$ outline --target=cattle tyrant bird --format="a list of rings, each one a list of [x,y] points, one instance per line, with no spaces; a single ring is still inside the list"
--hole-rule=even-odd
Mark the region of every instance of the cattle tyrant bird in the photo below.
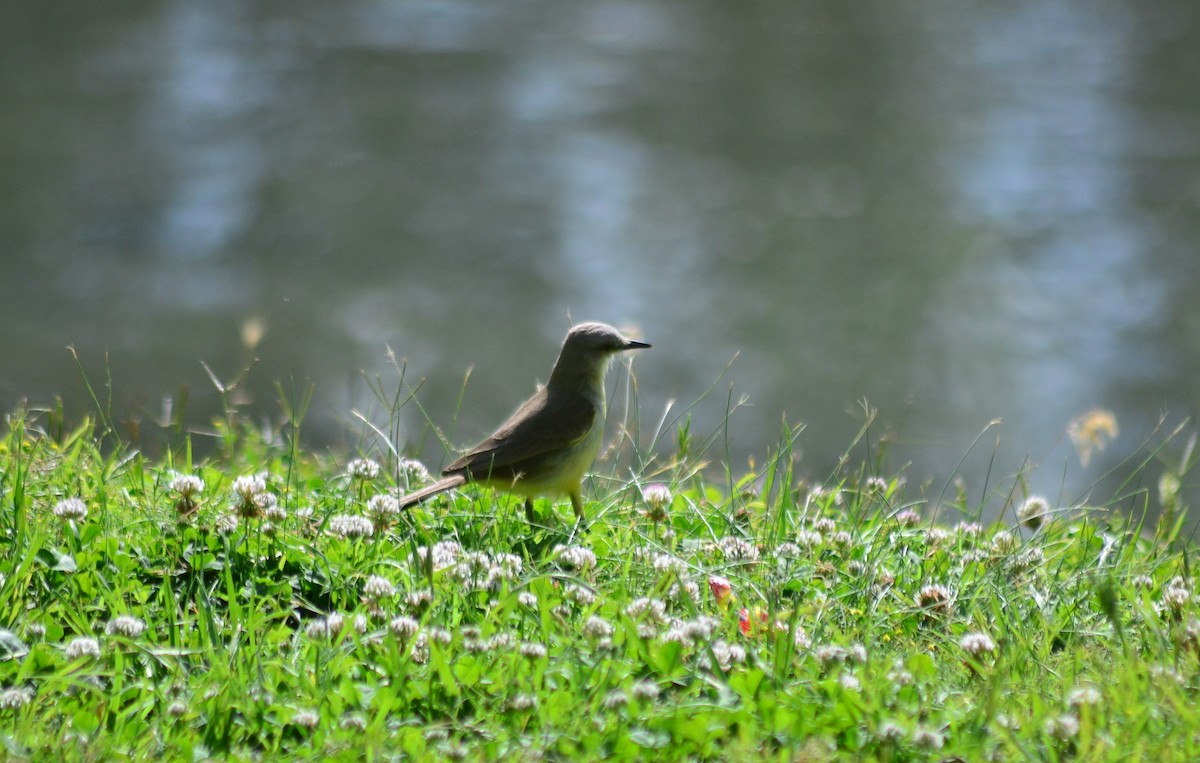
[[[568,495],[578,522],[583,520],[582,479],[600,451],[605,419],[605,375],[611,359],[618,352],[651,347],[646,343],[628,338],[611,326],[596,322],[578,324],[569,330],[546,385],[525,401],[495,433],[445,468],[440,481],[399,498],[401,508],[409,507],[444,491],[472,482],[525,497],[525,510],[530,522],[534,522],[533,497]]]

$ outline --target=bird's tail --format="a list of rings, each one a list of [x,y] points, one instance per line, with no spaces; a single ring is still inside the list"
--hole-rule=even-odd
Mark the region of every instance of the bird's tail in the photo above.
[[[413,492],[399,498],[400,509],[406,509],[435,495],[466,483],[466,478],[460,474],[446,477],[429,486]]]

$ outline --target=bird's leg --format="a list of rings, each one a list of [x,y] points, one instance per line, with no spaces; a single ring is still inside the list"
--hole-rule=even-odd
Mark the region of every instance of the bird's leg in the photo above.
[[[570,493],[570,497],[573,509],[579,523],[584,522],[584,513],[583,504],[580,492],[577,490]]]
[[[537,523],[537,516],[534,510],[534,506],[532,498],[526,498],[525,503],[525,510],[527,521],[532,525]]]

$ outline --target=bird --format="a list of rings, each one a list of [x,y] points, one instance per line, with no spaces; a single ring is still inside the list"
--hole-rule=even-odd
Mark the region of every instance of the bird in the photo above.
[[[568,495],[578,522],[583,522],[582,479],[601,448],[605,416],[604,378],[612,357],[620,352],[651,347],[647,343],[629,338],[612,326],[597,322],[583,322],[569,329],[547,383],[532,395],[489,437],[445,467],[438,482],[398,498],[401,509],[408,508],[435,495],[471,482],[525,497],[525,513],[532,524],[535,520],[533,497]]]

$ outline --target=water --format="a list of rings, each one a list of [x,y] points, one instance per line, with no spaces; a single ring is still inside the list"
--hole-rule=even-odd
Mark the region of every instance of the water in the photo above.
[[[486,435],[547,372],[570,320],[598,319],[638,329],[656,346],[635,361],[644,421],[656,420],[670,399],[686,405],[716,387],[693,412],[697,432],[720,427],[728,397],[750,399],[732,418],[729,443],[737,465],[763,458],[786,420],[808,425],[799,440],[803,472],[826,475],[860,426],[862,398],[881,411],[874,433],[892,435],[891,467],[939,488],[988,422],[999,418],[960,470],[973,497],[1031,465],[1028,487],[1072,504],[1112,468],[1090,499],[1108,500],[1162,417],[1174,424],[1194,414],[1200,394],[1200,105],[1200,7],[1190,2],[1005,3],[677,2],[384,2],[178,2],[111,7],[72,2],[9,9],[0,32],[0,311],[0,408],[62,396],[78,415],[90,406],[68,344],[95,385],[110,368],[116,416],[149,424],[182,383],[191,389],[188,420],[202,426],[219,405],[201,361],[229,380],[258,357],[242,388],[254,411],[277,416],[273,382],[317,384],[305,435],[315,444],[356,442],[355,409],[379,420],[367,378],[395,385],[386,348],[405,360],[431,418],[449,428],[467,369],[472,369],[453,435],[460,446]],[[1084,469],[1063,434],[1069,419],[1096,406],[1115,412],[1120,437]],[[410,406],[403,432],[435,466],[443,456]],[[1139,485],[1151,488],[1163,466],[1156,462]]]

